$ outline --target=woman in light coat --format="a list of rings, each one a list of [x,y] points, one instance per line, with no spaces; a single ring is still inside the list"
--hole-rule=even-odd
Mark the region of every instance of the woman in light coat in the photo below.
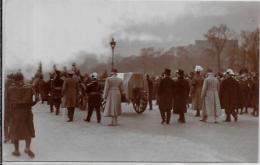
[[[219,91],[219,83],[218,79],[214,77],[214,74],[213,74],[211,69],[208,69],[208,76],[204,81],[202,89],[201,95],[203,102],[202,107],[203,119],[199,121],[201,121],[206,122],[209,117],[214,117],[214,122],[217,123],[217,117],[221,115],[221,109],[218,91]]]
[[[106,103],[104,111],[104,116],[107,117],[112,117],[112,120],[109,126],[117,125],[117,118],[120,114],[121,116],[121,95],[123,90],[122,87],[123,83],[122,79],[118,78],[117,75],[117,71],[118,70],[114,69],[112,71],[112,76],[106,79],[105,84],[104,92],[103,97],[106,101]]]

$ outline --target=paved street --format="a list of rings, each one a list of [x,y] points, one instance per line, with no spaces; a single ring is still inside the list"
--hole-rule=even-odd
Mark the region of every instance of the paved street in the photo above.
[[[209,123],[201,123],[198,118],[194,117],[193,111],[189,111],[186,115],[187,124],[181,124],[177,123],[177,115],[172,116],[171,125],[160,125],[160,114],[157,106],[151,111],[147,110],[142,114],[135,113],[131,105],[128,106],[123,103],[123,114],[119,119],[120,125],[115,127],[109,127],[105,125],[109,123],[109,118],[102,118],[102,124],[97,124],[95,113],[92,117],[92,123],[87,123],[83,121],[86,112],[77,110],[75,113],[75,121],[72,123],[66,123],[67,118],[63,118],[62,115],[56,116],[50,113],[47,105],[38,103],[33,110],[36,135],[32,142],[32,149],[36,155],[35,159],[31,159],[22,152],[24,148],[24,142],[20,143],[20,149],[22,156],[18,158],[11,155],[14,146],[10,144],[3,144],[3,157],[4,161],[96,161],[120,161],[179,162],[256,162],[258,158],[258,119],[248,114],[240,115],[237,123],[233,122],[229,123],[220,122],[219,124]],[[225,119],[223,115],[221,120]]]

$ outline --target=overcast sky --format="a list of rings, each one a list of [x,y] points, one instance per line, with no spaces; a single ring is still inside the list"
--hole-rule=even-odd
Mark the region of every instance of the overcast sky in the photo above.
[[[153,46],[160,48],[167,48],[175,46],[191,44],[198,39],[203,39],[203,35],[208,29],[214,25],[225,24],[238,32],[241,30],[253,30],[259,26],[260,2],[201,2],[139,1],[93,0],[5,0],[3,5],[4,11],[4,43],[3,47],[4,53],[4,64],[6,68],[23,68],[32,62],[38,65],[38,61],[42,61],[44,66],[51,63],[57,63],[61,64],[76,58],[78,52],[83,51],[93,54],[97,54],[99,58],[105,57],[111,55],[111,49],[109,43],[113,35],[117,42],[116,53],[124,56],[138,53],[140,48]]]

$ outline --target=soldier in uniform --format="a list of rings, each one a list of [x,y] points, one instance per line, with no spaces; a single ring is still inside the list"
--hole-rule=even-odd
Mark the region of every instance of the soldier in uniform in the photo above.
[[[62,80],[60,75],[61,75],[60,71],[56,71],[56,73],[55,71],[56,75],[53,81],[51,91],[52,91],[53,103],[55,107],[56,111],[56,115],[58,115],[60,111],[61,98],[62,96],[61,97],[61,92],[63,84],[63,80]]]
[[[259,102],[258,104],[259,100],[259,81],[257,75],[253,77],[252,92],[251,90],[252,94],[252,102],[253,110],[252,115],[254,116],[258,116],[259,112]]]
[[[171,110],[173,107],[174,82],[171,78],[171,70],[166,68],[164,74],[165,76],[160,82],[158,89],[158,99],[159,107],[162,119],[161,124],[164,124],[165,122],[168,124],[170,123],[171,111]]]
[[[7,95],[7,104],[9,104],[11,111],[11,116],[10,121],[11,125],[10,130],[10,137],[14,144],[15,151],[12,154],[15,156],[20,156],[19,147],[19,140],[25,140],[26,146],[24,152],[30,156],[32,158],[34,157],[34,153],[31,150],[30,146],[31,142],[31,138],[35,137],[35,134],[33,120],[32,107],[38,100],[37,96],[34,102],[33,99],[33,93],[35,96],[35,92],[33,90],[32,86],[24,86],[23,81],[23,76],[17,74],[14,79],[15,79],[15,87],[12,87],[8,88]]]
[[[78,86],[78,82],[73,77],[74,73],[73,71],[69,71],[68,74],[68,78],[66,78],[63,84],[62,91],[62,96],[64,96],[64,99],[65,107],[67,107],[68,111],[68,116],[69,120],[66,122],[72,122],[73,120],[74,113],[76,105],[77,100]]]
[[[199,117],[200,115],[200,111],[202,108],[202,102],[201,93],[204,80],[204,79],[201,74],[201,72],[203,69],[202,67],[197,65],[195,68],[195,73],[191,83],[191,89],[190,94],[192,97],[192,107],[195,111],[196,109],[196,117]]]
[[[54,112],[53,111],[53,95],[52,91],[53,87],[54,74],[50,73],[49,74],[50,78],[48,82],[47,83],[47,87],[48,99],[48,103],[50,107],[50,113]]]
[[[153,84],[152,80],[151,80],[149,75],[147,73],[146,78],[148,85],[148,97],[149,105],[149,109],[152,110],[152,101],[153,97],[152,99],[153,95]]]
[[[245,113],[243,112],[244,108],[246,113],[247,111],[247,106],[248,98],[250,90],[249,85],[248,87],[247,77],[243,74],[241,77],[240,81],[239,82],[239,88],[240,92],[239,90],[240,96],[240,103],[239,107],[241,110],[240,109],[240,114],[241,114]]]
[[[226,72],[227,74],[227,78],[221,83],[220,88],[221,107],[225,109],[226,114],[226,118],[225,122],[230,122],[231,120],[231,113],[234,118],[236,122],[237,120],[237,114],[235,111],[235,110],[239,105],[239,83],[233,78],[234,72],[230,69],[229,68]]]
[[[85,121],[90,122],[92,114],[95,108],[97,118],[97,122],[100,123],[101,119],[100,106],[101,108],[101,89],[97,80],[97,73],[92,73],[91,77],[92,81],[92,82],[87,85],[87,87],[86,91],[88,95],[88,114],[85,120]]]
[[[41,99],[43,105],[44,101],[48,100],[47,99],[46,96],[47,98],[46,88],[45,90],[46,86],[46,83],[43,78],[43,77],[42,73],[39,78],[38,87],[39,85],[39,92]]]

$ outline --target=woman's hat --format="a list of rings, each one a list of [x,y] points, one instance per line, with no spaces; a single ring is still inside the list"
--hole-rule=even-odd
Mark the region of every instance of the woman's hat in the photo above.
[[[175,72],[181,76],[184,76],[184,71],[181,69],[179,69]]]
[[[164,72],[166,75],[171,75],[171,70],[167,68],[166,68]]]
[[[195,72],[199,72],[203,71],[203,68],[201,66],[197,65],[195,67]]]
[[[117,73],[119,71],[117,69],[113,68],[111,72],[113,73]]]

